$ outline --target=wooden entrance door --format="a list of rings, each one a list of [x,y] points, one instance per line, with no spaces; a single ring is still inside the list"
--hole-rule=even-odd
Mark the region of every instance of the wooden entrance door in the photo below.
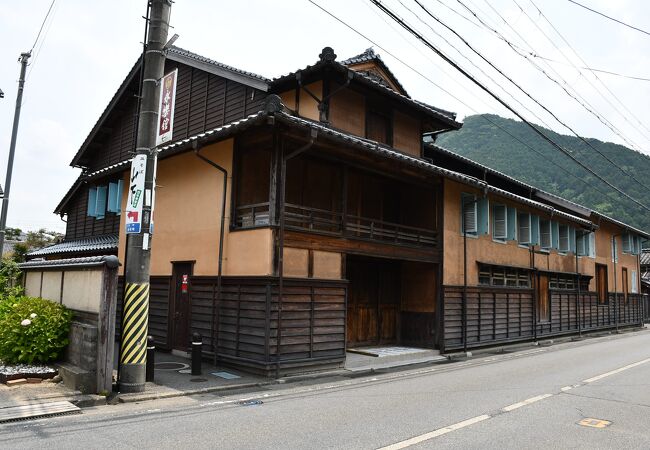
[[[170,322],[171,324],[171,338],[172,348],[184,351],[188,351],[190,338],[190,330],[191,310],[189,288],[189,278],[192,274],[193,262],[173,262],[172,284],[173,288],[172,293],[173,297]]]
[[[347,328],[347,341],[349,345],[375,345],[381,343],[396,343],[398,334],[398,321],[400,300],[399,263],[349,257],[346,264],[346,276],[350,283],[348,291]]]

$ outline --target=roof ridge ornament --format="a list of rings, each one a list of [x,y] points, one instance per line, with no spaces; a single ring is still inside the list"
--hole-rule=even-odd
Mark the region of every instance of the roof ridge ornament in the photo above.
[[[272,94],[265,97],[264,107],[264,111],[269,114],[283,111],[284,106],[280,97],[276,94]]]
[[[319,55],[320,61],[323,62],[331,62],[335,61],[337,56],[334,52],[334,50],[330,47],[324,47]]]

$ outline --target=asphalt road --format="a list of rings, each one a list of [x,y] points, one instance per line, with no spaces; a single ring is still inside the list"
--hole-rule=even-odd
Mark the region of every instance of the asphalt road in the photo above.
[[[0,449],[43,448],[193,448],[317,448],[356,449],[443,448],[466,449],[470,448],[545,449],[583,448],[650,449],[650,331],[639,332],[500,355],[482,355],[471,360],[358,379],[336,378],[317,382],[281,385],[255,392],[232,393],[227,396],[207,395],[86,409],[83,414],[0,425]],[[254,400],[247,405],[240,404],[240,400]]]

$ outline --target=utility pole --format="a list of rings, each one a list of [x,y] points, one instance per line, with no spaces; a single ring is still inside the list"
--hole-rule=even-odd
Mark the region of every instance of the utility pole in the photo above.
[[[28,61],[31,56],[31,50],[30,52],[22,53],[18,61],[21,63],[21,67],[19,81],[11,139],[9,153],[1,214],[0,212],[0,265],[3,252],[6,223],[12,176],[13,166],[17,137],[24,87],[26,70]]]
[[[121,392],[140,392],[144,390],[146,375],[146,356],[149,302],[149,277],[153,208],[157,159],[156,136],[158,125],[158,111],[160,91],[159,80],[163,77],[165,60],[164,49],[167,39],[171,6],[171,0],[149,0],[150,14],[148,21],[148,35],[141,69],[143,72],[135,156],[132,163],[129,185],[129,192],[126,215],[135,214],[137,227],[127,228],[124,306],[120,355],[120,377],[119,384]],[[129,212],[129,207],[137,205],[140,209],[134,213]],[[138,181],[143,179],[143,185]]]

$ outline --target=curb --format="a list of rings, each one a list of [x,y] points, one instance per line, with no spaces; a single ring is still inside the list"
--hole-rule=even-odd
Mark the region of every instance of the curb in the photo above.
[[[117,394],[116,398],[119,403],[132,403],[152,400],[163,399],[209,393],[258,387],[263,387],[276,384],[280,384],[279,380],[273,380],[268,382],[248,383],[244,383],[236,385],[220,386],[180,391],[153,393],[131,394]]]

